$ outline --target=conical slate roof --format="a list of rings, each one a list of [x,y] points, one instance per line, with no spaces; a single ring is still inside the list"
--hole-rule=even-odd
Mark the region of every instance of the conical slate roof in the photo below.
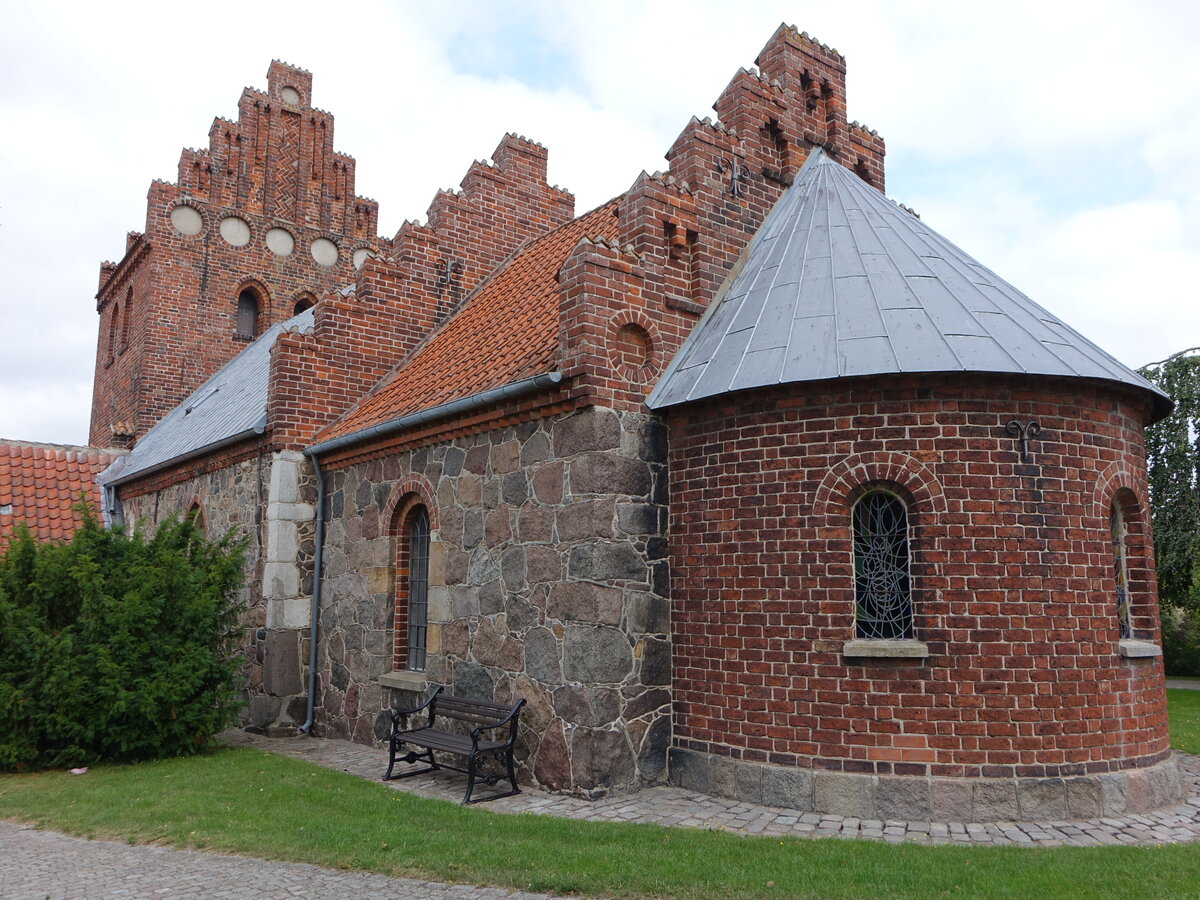
[[[654,409],[744,389],[839,377],[901,373],[980,372],[1070,376],[1116,381],[1155,393],[1155,418],[1169,412],[1171,400],[1162,392],[822,152],[815,148],[793,185],[785,192],[749,245],[727,289],[704,314],[646,401]]]

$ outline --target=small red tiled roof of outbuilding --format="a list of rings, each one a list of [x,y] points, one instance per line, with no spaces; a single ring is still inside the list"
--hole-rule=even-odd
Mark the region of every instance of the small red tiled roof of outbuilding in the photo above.
[[[7,545],[17,522],[25,523],[37,540],[60,540],[69,538],[82,522],[75,507],[83,498],[100,515],[101,495],[95,477],[119,456],[121,452],[94,448],[0,440],[0,549]]]
[[[477,291],[469,301],[386,379],[343,418],[315,436],[318,442],[354,433],[377,424],[553,370],[559,341],[559,319],[557,273],[574,247],[584,238],[617,238],[616,198],[529,244]]]

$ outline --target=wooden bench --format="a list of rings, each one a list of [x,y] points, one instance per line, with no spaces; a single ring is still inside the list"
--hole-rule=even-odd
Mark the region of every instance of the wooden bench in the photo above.
[[[445,768],[464,773],[469,777],[463,804],[520,794],[515,775],[513,753],[520,711],[525,699],[509,705],[442,694],[443,687],[437,687],[420,706],[412,710],[391,712],[393,726],[389,742],[389,764],[383,780],[408,777]],[[506,776],[494,770],[502,766],[512,787],[509,791],[471,800],[477,777],[490,787]],[[434,750],[467,757],[466,768],[435,761]],[[436,727],[439,719],[462,722],[471,730],[467,734]],[[405,763],[428,762],[427,767],[392,775],[397,759]],[[428,709],[426,724],[408,728],[408,718]],[[504,728],[508,731],[495,736],[501,740],[484,740],[485,734]],[[490,764],[491,771],[481,774],[481,764]],[[401,750],[405,745],[424,749],[420,752],[413,749]]]

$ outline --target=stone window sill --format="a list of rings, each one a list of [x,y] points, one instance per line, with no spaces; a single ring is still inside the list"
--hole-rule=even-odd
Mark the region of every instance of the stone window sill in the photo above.
[[[1162,650],[1160,646],[1149,642],[1132,639],[1120,639],[1118,648],[1120,656],[1127,658],[1148,658],[1162,656]]]
[[[427,688],[429,683],[425,673],[401,670],[381,674],[377,680],[381,686],[411,691],[424,692]]]
[[[847,641],[843,645],[843,654],[848,657],[893,658],[926,658],[929,654],[928,647],[924,642],[913,639],[856,639]]]

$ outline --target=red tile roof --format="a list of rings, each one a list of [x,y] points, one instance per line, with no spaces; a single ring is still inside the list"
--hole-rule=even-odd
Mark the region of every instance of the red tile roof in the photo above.
[[[37,540],[69,539],[82,521],[74,507],[83,496],[100,515],[101,496],[95,477],[119,456],[119,452],[87,447],[79,447],[0,440],[0,549],[8,544],[16,522],[25,522]]]
[[[556,274],[580,238],[602,237],[615,240],[618,223],[614,213],[618,198],[558,228],[528,246],[484,285],[471,300],[390,376],[344,417],[317,435],[317,441],[330,439],[489,389],[553,370],[558,348],[559,309]]]

